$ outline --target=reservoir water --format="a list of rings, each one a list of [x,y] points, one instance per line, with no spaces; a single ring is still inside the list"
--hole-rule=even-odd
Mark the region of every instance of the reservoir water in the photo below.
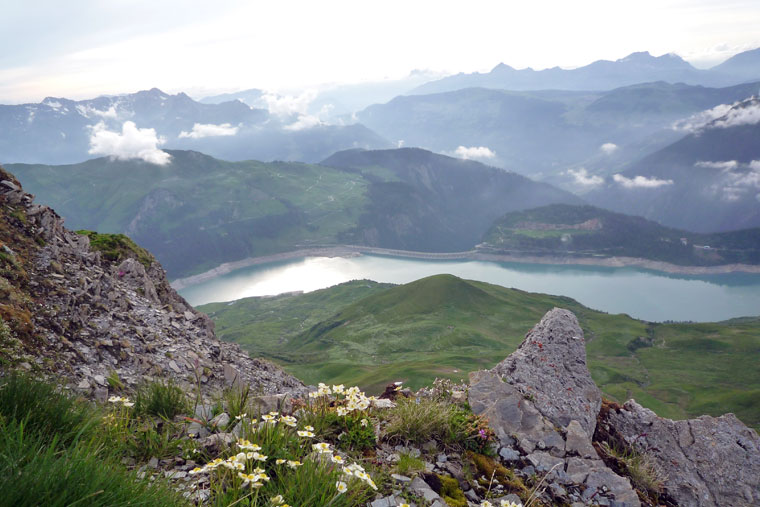
[[[178,292],[194,305],[235,300],[246,297],[271,295],[295,291],[307,292],[331,286],[354,279],[369,279],[381,282],[406,283],[435,274],[448,273],[466,279],[477,280],[528,291],[568,296],[591,308],[611,313],[625,313],[633,317],[650,321],[674,320],[703,322],[724,320],[735,317],[760,315],[760,275],[741,273],[703,276],[675,275],[635,268],[619,268],[468,261],[438,261],[371,255],[362,255],[357,257],[309,257],[246,267],[182,289]]]

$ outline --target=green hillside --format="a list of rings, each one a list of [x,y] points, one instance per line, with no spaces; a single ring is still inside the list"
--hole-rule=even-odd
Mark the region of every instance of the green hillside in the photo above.
[[[52,206],[66,221],[68,228],[125,234],[155,255],[173,279],[208,270],[225,262],[295,250],[317,245],[354,244],[433,252],[469,250],[479,240],[494,220],[506,212],[560,202],[580,203],[578,198],[554,187],[472,161],[464,161],[417,149],[366,151],[357,150],[336,154],[323,165],[283,162],[227,162],[196,152],[170,150],[171,162],[162,166],[138,160],[95,159],[79,164],[61,166],[13,164],[6,166],[40,202]]]
[[[231,303],[216,303],[199,307],[215,320],[217,333],[223,339],[236,342],[255,354],[271,358],[307,383],[338,382],[357,384],[378,392],[390,381],[402,380],[412,387],[420,387],[438,377],[465,379],[469,371],[492,367],[516,348],[533,325],[550,309],[556,306],[573,310],[586,333],[588,361],[594,379],[608,396],[621,401],[633,397],[662,416],[679,418],[707,413],[716,415],[731,411],[751,425],[760,426],[760,370],[756,367],[760,351],[760,320],[738,319],[723,323],[685,324],[654,324],[633,319],[625,315],[611,315],[589,309],[569,298],[524,292],[480,282],[468,281],[449,275],[439,275],[394,287],[367,281],[356,281],[306,294],[244,299]]]
[[[529,210],[509,213],[495,222],[486,235],[480,248],[529,255],[558,255],[607,257],[618,256],[634,257],[691,266],[705,266],[737,263],[760,264],[760,228],[721,233],[703,234],[665,227],[643,218],[616,213],[591,206],[576,206],[557,204]]]

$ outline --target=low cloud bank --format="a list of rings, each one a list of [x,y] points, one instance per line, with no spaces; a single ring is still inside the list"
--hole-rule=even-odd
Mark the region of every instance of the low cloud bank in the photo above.
[[[735,159],[730,161],[699,161],[695,163],[695,167],[700,167],[719,170],[726,171],[734,169],[738,166],[738,162]]]
[[[495,158],[496,154],[492,150],[487,147],[483,146],[475,147],[471,147],[459,146],[455,151],[456,156],[465,159],[488,160]]]
[[[569,169],[565,172],[569,175],[573,177],[575,183],[579,185],[588,186],[596,186],[600,185],[604,182],[604,178],[597,175],[591,175],[585,168],[581,168],[577,170]]]
[[[191,131],[190,132],[184,131],[180,132],[178,138],[193,138],[195,139],[208,137],[233,136],[237,134],[239,127],[235,126],[235,127],[228,123],[218,125],[212,124],[205,124],[195,123]]]
[[[298,95],[279,95],[272,93],[267,93],[262,96],[262,100],[266,103],[269,113],[278,116],[289,116],[294,114],[303,115],[307,115],[310,103],[316,98],[318,94],[316,90],[308,90]]]
[[[663,186],[674,184],[673,180],[663,180],[655,177],[649,178],[638,175],[633,178],[628,178],[619,173],[612,176],[614,181],[625,188],[657,188]]]
[[[722,104],[696,114],[676,122],[672,125],[672,129],[689,132],[696,132],[706,128],[727,128],[745,125],[752,125],[760,123],[760,101],[754,98],[732,104]]]
[[[292,131],[296,131],[308,129],[322,124],[321,120],[318,117],[310,115],[302,115],[293,123],[282,127],[286,130]]]
[[[115,106],[111,105],[107,110],[102,111],[95,108],[91,106],[85,106],[80,104],[76,106],[77,111],[83,116],[90,118],[94,116],[106,119],[117,119],[118,113]]]
[[[134,122],[127,121],[123,123],[121,132],[109,131],[102,121],[91,128],[90,145],[89,154],[103,156],[108,156],[118,160],[139,159],[158,165],[164,165],[170,162],[171,156],[157,147],[165,142],[164,138],[157,136],[155,129],[151,128],[138,128]]]

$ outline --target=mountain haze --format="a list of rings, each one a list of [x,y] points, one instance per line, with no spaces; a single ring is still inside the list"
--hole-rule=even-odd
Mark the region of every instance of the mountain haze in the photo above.
[[[588,201],[596,205],[629,214],[642,216],[668,226],[699,232],[717,232],[760,226],[760,143],[760,100],[753,98],[692,119],[691,132],[682,139],[634,163],[618,175],[606,179],[605,183],[585,196]]]
[[[634,85],[605,92],[531,91],[520,92],[479,88],[470,88],[437,94],[401,96],[385,104],[374,105],[357,114],[359,121],[388,139],[447,153],[455,153],[461,147],[486,147],[492,152],[479,160],[532,176],[540,176],[552,182],[562,182],[575,189],[573,178],[563,173],[569,168],[582,167],[594,173],[609,174],[631,162],[678,140],[685,133],[672,129],[673,123],[710,108],[743,100],[758,92],[760,82],[721,88],[655,82]]]
[[[615,61],[602,60],[574,69],[563,69],[556,67],[537,71],[530,68],[517,70],[502,62],[487,73],[458,74],[425,84],[415,89],[412,93],[417,94],[437,93],[472,87],[479,87],[514,90],[607,90],[643,82],[660,81],[710,86],[726,86],[760,78],[760,68],[751,68],[757,49],[734,56],[732,62],[706,70],[697,69],[677,55],[671,53],[656,57],[646,52],[636,52]]]
[[[508,210],[526,209],[536,202],[576,204],[582,202],[576,196],[546,184],[534,182],[522,176],[476,162],[435,154],[422,149],[402,148],[402,149],[369,151],[353,150],[336,153],[321,163],[325,165],[364,173],[381,171],[391,176],[381,180],[371,177],[368,189],[371,205],[360,218],[358,228],[347,236],[347,242],[408,250],[433,251],[439,252],[469,250],[477,243],[495,218]]]

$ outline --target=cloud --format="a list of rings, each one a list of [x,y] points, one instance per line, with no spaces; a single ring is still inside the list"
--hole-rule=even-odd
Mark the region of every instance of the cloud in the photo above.
[[[606,155],[610,155],[615,152],[618,148],[617,144],[607,142],[609,143],[605,143],[600,146],[600,150]]]
[[[207,137],[232,136],[236,135],[240,127],[234,127],[227,123],[219,124],[221,125],[195,123],[191,132],[181,131],[178,137],[181,138],[192,138],[197,139]]]
[[[736,161],[716,162],[699,162],[694,165],[719,169],[722,176],[720,181],[711,186],[709,190],[714,194],[718,194],[723,200],[731,202],[739,200],[750,192],[755,193],[756,190],[760,190],[760,161],[756,160],[746,164],[740,164]]]
[[[282,127],[286,130],[292,131],[296,131],[308,129],[322,124],[321,120],[317,117],[312,115],[300,115],[294,123]]]
[[[278,116],[290,116],[294,114],[304,115],[308,115],[308,108],[311,102],[316,98],[318,94],[316,90],[308,90],[298,95],[279,95],[272,93],[267,93],[262,96],[262,100],[266,103],[269,113]]]
[[[743,107],[734,107],[723,117],[714,122],[711,126],[718,128],[726,128],[744,125],[752,125],[760,123],[760,102],[756,101],[752,101],[747,105],[743,105]]]
[[[725,104],[718,105],[711,109],[693,115],[688,118],[676,122],[671,126],[675,130],[679,130],[691,132],[696,132],[706,128],[728,128],[743,125],[752,125],[760,123],[760,102],[755,97],[747,100],[735,103],[731,105]]]
[[[695,114],[685,119],[676,121],[672,126],[673,130],[693,132],[701,129],[711,122],[727,114],[731,110],[732,105],[726,104],[722,104],[712,108]]]
[[[484,146],[474,147],[470,147],[460,146],[455,150],[455,154],[459,157],[465,159],[476,159],[485,160],[492,159],[496,156],[495,152]]]
[[[397,141],[397,148],[402,148],[404,146],[405,142],[403,139],[401,139]]]
[[[90,145],[89,154],[107,156],[120,160],[141,159],[152,164],[163,165],[169,163],[171,156],[157,147],[166,140],[157,136],[155,129],[151,128],[138,128],[133,121],[127,121],[123,123],[121,133],[107,130],[105,124],[101,122],[91,127]]]
[[[638,175],[631,179],[620,174],[613,175],[613,180],[625,188],[656,188],[667,185],[672,185],[674,180],[664,180],[656,178],[657,177],[648,178]]]
[[[93,116],[100,117],[106,119],[115,119],[119,116],[114,105],[111,105],[107,110],[103,111],[97,109],[91,106],[86,106],[81,104],[76,106],[77,111],[83,116],[89,118]]]
[[[738,162],[735,160],[730,161],[699,161],[695,163],[695,167],[700,167],[719,170],[724,171],[730,171],[738,166]]]
[[[585,168],[581,168],[578,170],[569,169],[565,172],[574,178],[574,183],[585,186],[595,186],[600,185],[604,182],[603,178],[597,175],[590,175]]]

